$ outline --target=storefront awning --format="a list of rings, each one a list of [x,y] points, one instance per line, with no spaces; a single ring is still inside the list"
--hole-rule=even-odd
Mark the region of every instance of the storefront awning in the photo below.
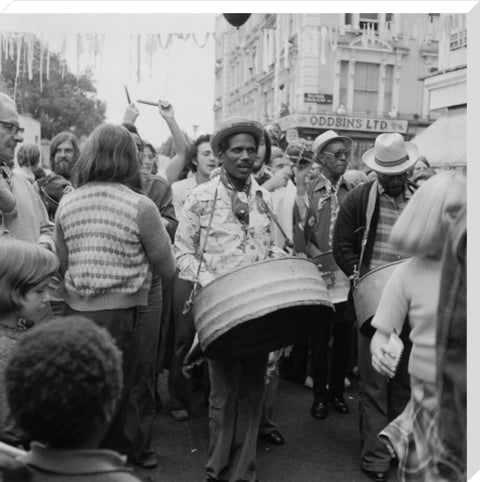
[[[425,156],[431,165],[436,168],[448,168],[465,167],[467,163],[467,145],[466,141],[467,121],[467,108],[462,108],[449,111],[424,130],[411,140],[418,146],[420,154]]]

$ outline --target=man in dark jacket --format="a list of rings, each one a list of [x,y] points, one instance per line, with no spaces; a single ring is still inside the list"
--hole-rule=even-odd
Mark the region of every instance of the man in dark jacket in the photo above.
[[[349,283],[331,257],[333,229],[339,208],[352,188],[343,178],[350,157],[352,142],[350,138],[339,136],[334,130],[328,130],[314,140],[314,160],[320,167],[320,175],[309,191],[310,199],[316,211],[317,219],[307,249],[309,257],[319,259],[319,268],[324,274],[328,287],[332,288],[330,293],[335,304],[335,313],[330,323],[323,323],[311,338],[311,361],[314,399],[311,409],[311,414],[314,418],[323,419],[328,415],[328,400],[332,403],[335,410],[343,415],[349,413],[349,409],[343,397],[345,376],[348,368],[353,321],[345,312],[345,302],[347,298]],[[329,344],[331,332],[333,339],[331,351],[330,376],[328,376],[329,366]],[[344,292],[338,293],[338,286],[343,280]],[[343,279],[337,281],[336,274]],[[332,283],[332,276],[336,276]]]
[[[338,265],[347,276],[352,278],[360,276],[374,269],[401,259],[401,255],[389,246],[389,237],[391,229],[413,193],[414,187],[407,183],[408,172],[414,165],[418,156],[418,151],[415,145],[405,141],[400,134],[386,133],[378,136],[374,147],[363,154],[362,159],[367,166],[377,173],[378,180],[360,185],[350,192],[341,206],[336,221],[333,240],[333,254]],[[401,413],[409,399],[409,380],[407,368],[410,344],[408,337],[408,322],[402,336],[405,346],[404,354],[395,378],[389,380],[375,372],[371,365],[370,339],[374,331],[369,320],[357,320],[360,328],[358,344],[358,363],[361,381],[360,403],[361,467],[364,474],[375,481],[382,482],[388,479],[391,457],[386,446],[377,438],[377,434],[394,418]]]

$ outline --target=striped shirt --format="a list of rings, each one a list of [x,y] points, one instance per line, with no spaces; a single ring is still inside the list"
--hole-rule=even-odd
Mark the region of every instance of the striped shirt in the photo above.
[[[394,198],[386,194],[384,188],[378,183],[379,218],[370,266],[371,270],[392,262],[405,258],[400,255],[397,250],[393,249],[389,242],[390,233],[395,223],[412,195],[412,194],[406,185],[404,193]]]

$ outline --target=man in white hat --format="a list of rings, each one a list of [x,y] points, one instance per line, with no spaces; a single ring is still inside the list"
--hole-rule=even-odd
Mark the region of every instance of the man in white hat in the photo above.
[[[348,277],[362,276],[373,269],[401,259],[401,255],[389,246],[389,235],[392,227],[414,192],[415,187],[407,182],[409,172],[418,158],[418,148],[412,143],[406,142],[399,133],[384,133],[376,138],[374,147],[365,152],[362,157],[363,162],[371,169],[377,173],[378,180],[360,185],[350,192],[341,206],[337,217],[333,239],[333,252],[336,262]],[[390,380],[377,374],[371,366],[370,340],[374,332],[369,320],[357,320],[360,328],[358,344],[358,363],[361,381],[360,405],[361,457],[361,469],[373,481],[382,482],[387,481],[390,468],[391,456],[386,446],[377,438],[377,434],[394,418],[401,413],[409,398],[410,393],[407,366],[411,344],[406,331],[401,335],[405,347],[396,376]]]
[[[310,198],[317,214],[317,218],[307,250],[309,257],[313,258],[323,254],[320,258],[324,270],[332,272],[336,270],[344,277],[331,258],[333,229],[339,208],[352,188],[343,178],[350,158],[352,143],[350,138],[338,135],[335,131],[329,130],[318,136],[313,143],[314,161],[320,166],[320,175],[309,191]],[[334,410],[342,414],[349,414],[349,408],[344,399],[344,382],[348,367],[351,341],[353,329],[353,319],[345,314],[346,290],[344,299],[335,303],[335,313],[330,323],[323,323],[311,338],[313,391],[314,399],[311,409],[311,415],[317,419],[324,419],[328,414],[328,402],[332,403]],[[329,354],[329,345],[331,333],[333,337],[332,349]]]

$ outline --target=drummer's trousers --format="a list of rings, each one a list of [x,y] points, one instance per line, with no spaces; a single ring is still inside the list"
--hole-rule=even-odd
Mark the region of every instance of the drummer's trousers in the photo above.
[[[229,362],[208,360],[211,389],[209,399],[209,431],[210,435],[209,454],[206,470],[207,476],[215,479],[226,480],[231,482],[242,481],[256,481],[256,448],[262,402],[265,386],[265,381],[268,353],[258,357],[240,361]]]
[[[358,339],[358,363],[360,375],[360,401],[359,405],[360,417],[361,451],[361,467],[367,470],[375,472],[389,472],[391,457],[387,447],[378,437],[379,432],[385,428],[392,420],[402,413],[410,398],[410,378],[408,372],[408,363],[411,347],[411,343],[408,337],[408,325],[401,333],[404,348],[396,374],[394,378],[389,379],[375,371],[371,364],[370,339],[359,332]]]

